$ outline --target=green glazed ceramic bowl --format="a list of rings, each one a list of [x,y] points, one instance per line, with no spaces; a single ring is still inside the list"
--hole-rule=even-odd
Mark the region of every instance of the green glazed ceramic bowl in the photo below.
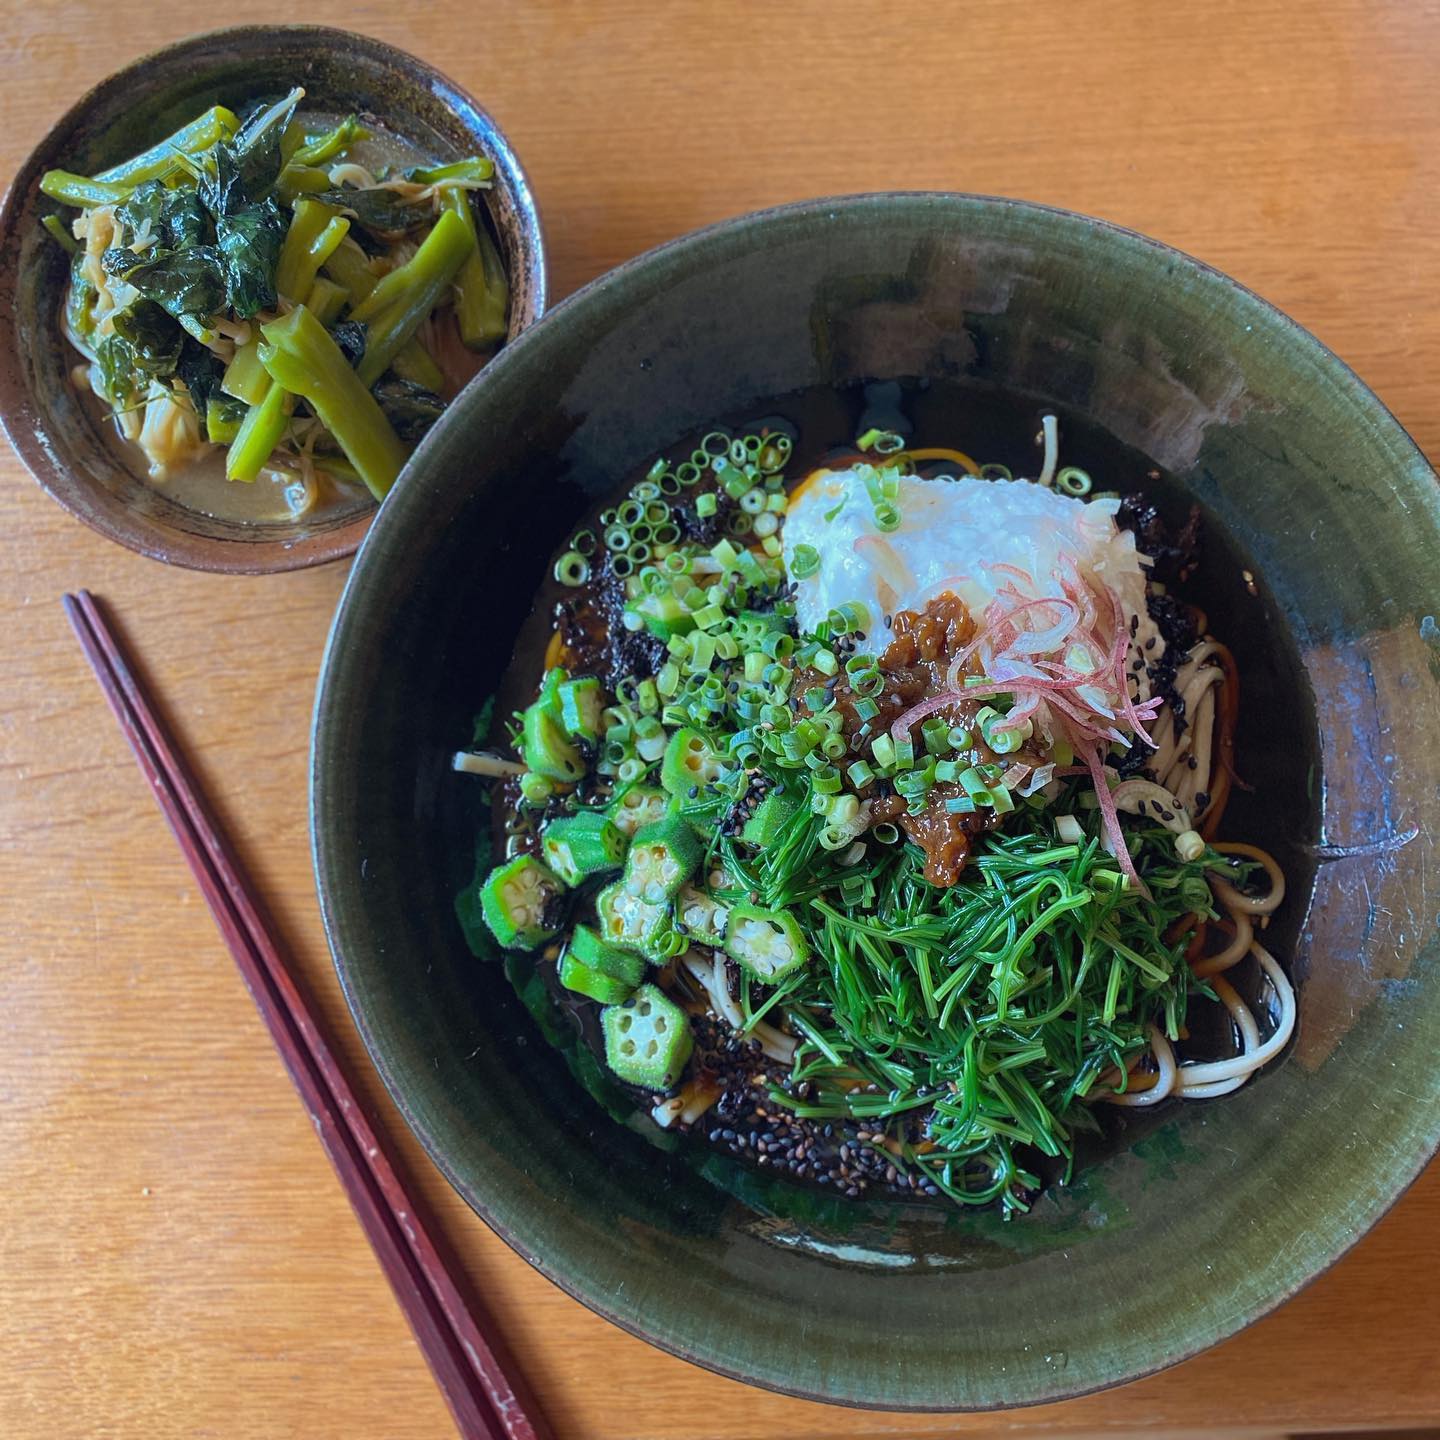
[[[318,885],[337,968],[371,1054],[412,1127],[458,1190],[522,1255],[591,1308],[670,1351],[747,1381],[811,1397],[874,1407],[983,1408],[1052,1400],[1147,1374],[1223,1339],[1288,1297],[1356,1241],[1416,1175],[1440,1139],[1440,945],[1426,880],[1440,799],[1440,493],[1418,449],[1357,377],[1294,323],[1224,276],[1159,244],[1090,219],[1007,200],[911,193],[819,201],[741,218],[660,248],[593,283],[507,349],[430,436],[363,546],[336,619],[317,703],[312,802]],[[467,877],[478,793],[447,770],[479,701],[493,689],[553,547],[592,497],[681,437],[803,386],[899,376],[976,380],[1081,414],[1179,476],[1255,578],[1215,601],[1240,656],[1250,698],[1240,763],[1265,789],[1238,802],[1238,825],[1274,846],[1291,876],[1290,896],[1269,937],[1301,980],[1300,1035],[1280,1064],[1230,1099],[1177,1107],[1127,1131],[1116,1149],[1024,1219],[833,1200],[662,1151],[600,1112],[521,1006],[500,968],[472,961],[455,926],[450,898]]]

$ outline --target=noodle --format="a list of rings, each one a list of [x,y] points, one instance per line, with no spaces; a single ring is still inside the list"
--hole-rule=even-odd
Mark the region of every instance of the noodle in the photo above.
[[[1270,888],[1262,895],[1247,895],[1217,873],[1209,877],[1212,892],[1228,917],[1229,942],[1213,955],[1203,953],[1204,916],[1194,915],[1198,947],[1186,955],[1196,978],[1207,979],[1230,1014],[1240,1038],[1240,1052],[1226,1061],[1176,1063],[1173,1049],[1158,1029],[1152,1029],[1151,1055],[1159,1079],[1139,1093],[1132,1088],[1096,1096],[1110,1104],[1131,1107],[1153,1104],[1173,1094],[1184,1099],[1207,1099],[1233,1092],[1282,1050],[1292,1034],[1298,1013],[1294,990],[1278,963],[1254,938],[1254,917],[1271,915],[1284,900],[1285,877],[1277,862],[1264,850],[1251,844],[1210,842],[1216,853],[1251,860],[1265,869]],[[1228,796],[1235,716],[1238,710],[1238,680],[1230,651],[1208,636],[1192,648],[1176,674],[1175,687],[1191,720],[1181,741],[1176,743],[1174,715],[1168,705],[1156,727],[1157,750],[1152,768],[1169,790],[1178,774],[1174,795],[1182,807],[1191,807],[1201,795],[1209,800],[1200,812],[1207,839],[1218,829]],[[1220,975],[1253,955],[1279,1002],[1279,1013],[1270,1036],[1262,1042],[1255,1016],[1234,987]],[[1138,792],[1143,782],[1126,782]],[[1217,754],[1221,769],[1212,774]],[[1148,797],[1157,786],[1148,786],[1143,793]]]
[[[1174,1090],[1177,1077],[1177,1065],[1174,1050],[1169,1041],[1158,1027],[1151,1026],[1152,1053],[1158,1069],[1156,1080],[1147,1087],[1137,1090],[1128,1086],[1125,1092],[1104,1096],[1111,1104],[1127,1107],[1141,1107],[1156,1104],[1170,1096]]]

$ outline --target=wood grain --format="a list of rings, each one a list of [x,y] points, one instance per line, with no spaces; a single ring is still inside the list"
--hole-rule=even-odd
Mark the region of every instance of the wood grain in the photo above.
[[[8,453],[0,457],[0,977],[0,1176],[9,1205],[0,1243],[0,1430],[10,1440],[105,1436],[449,1437],[449,1420],[230,963],[62,620],[59,593],[88,584],[121,615],[357,1066],[362,1059],[329,968],[312,890],[304,797],[311,691],[344,567],[254,581],[173,572],[104,544],[57,509]],[[1218,265],[1273,300],[1354,364],[1433,457],[1440,454],[1440,213],[1440,8],[1434,3],[973,3],[659,5],[630,0],[401,6],[316,0],[303,15],[367,31],[424,55],[478,95],[506,124],[543,202],[559,295],[648,246],[725,215],[810,194],[892,187],[943,187],[1007,193],[1074,207],[1148,232]],[[1195,1361],[1117,1392],[1003,1417],[903,1417],[838,1411],[755,1392],[661,1355],[595,1318],[529,1270],[455,1199],[406,1136],[403,1148],[479,1286],[487,1291],[563,1440],[710,1440],[784,1432],[792,1440],[989,1433],[1254,1435],[1440,1423],[1440,1170],[1433,1167],[1352,1255],[1270,1319]],[[0,173],[8,174],[75,94],[129,58],[182,34],[200,11],[84,1],[56,8],[0,3]],[[245,20],[295,19],[293,8],[255,2]],[[367,1071],[367,1090],[387,1124],[402,1130]]]

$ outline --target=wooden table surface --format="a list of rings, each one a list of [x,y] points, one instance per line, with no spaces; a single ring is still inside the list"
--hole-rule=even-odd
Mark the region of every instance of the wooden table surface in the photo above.
[[[1430,1170],[1353,1254],[1280,1312],[1201,1358],[1120,1391],[1002,1417],[908,1417],[848,1412],[763,1394],[664,1356],[596,1318],[529,1269],[447,1190],[387,1104],[347,1023],[319,925],[306,842],[307,733],[317,662],[346,567],[254,580],[175,572],[103,543],[47,499],[8,451],[0,461],[0,1160],[0,1433],[12,1440],[107,1436],[384,1437],[438,1440],[453,1434],[447,1414],[227,955],[61,617],[60,592],[87,584],[122,615],[373,1099],[515,1347],[561,1440],[706,1437],[1209,1431],[1230,1435],[1440,1423],[1440,1166]],[[0,29],[0,174],[9,175],[71,99],[111,69],[211,18],[344,23],[415,51],[476,94],[507,126],[545,209],[556,298],[632,254],[719,217],[808,195],[896,187],[964,189],[1026,197],[1092,213],[1156,236],[1229,271],[1317,333],[1374,386],[1431,457],[1440,457],[1440,87],[1440,7],[1431,0],[985,3],[660,3],[638,0],[369,3],[224,8],[3,1]]]

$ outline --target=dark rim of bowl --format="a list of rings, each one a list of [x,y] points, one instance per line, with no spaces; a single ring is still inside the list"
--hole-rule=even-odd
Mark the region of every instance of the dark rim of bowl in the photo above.
[[[525,306],[511,314],[510,333],[488,366],[547,312],[548,267],[543,225],[529,180],[502,126],[473,96],[425,60],[369,35],[328,26],[306,24],[238,25],[205,31],[141,55],[93,85],[53,123],[28,154],[0,200],[0,252],[17,229],[46,153],[57,133],[68,139],[92,110],[147,67],[223,41],[244,42],[279,36],[362,51],[387,69],[405,74],[429,89],[471,132],[488,127],[492,137],[487,143],[500,185],[512,196],[529,263],[525,279]],[[257,541],[201,537],[184,557],[166,552],[162,542],[93,511],[56,489],[50,479],[61,466],[42,427],[21,429],[16,420],[31,413],[30,390],[16,369],[0,365],[0,427],[21,461],[42,488],[67,511],[106,538],[148,558],[179,567],[219,573],[259,575],[284,572],[342,559],[355,553],[379,514],[379,506],[365,511],[341,527],[298,542],[281,539]],[[0,351],[13,354],[18,343],[13,314],[0,312]]]
[[[594,1313],[641,1340],[711,1372],[771,1392],[851,1409],[916,1413],[981,1413],[1055,1403],[1101,1392],[1161,1373],[1242,1332],[1309,1286],[1350,1252],[1402,1198],[1440,1149],[1440,1122],[1400,1176],[1392,1191],[1346,1241],[1336,1246],[1310,1274],[1287,1284],[1226,1323],[1220,1334],[1195,1339],[1150,1365],[1113,1379],[1056,1388],[1039,1396],[954,1407],[883,1399],[853,1400],[757,1378],[709,1358],[671,1338],[646,1332],[642,1321],[623,1316],[602,1296],[588,1293],[489,1214],[482,1200],[460,1176],[410,1107],[401,1084],[378,1045],[349,978],[341,941],[346,922],[328,898],[324,878],[329,868],[320,821],[332,804],[320,757],[328,744],[333,668],[344,649],[349,609],[364,585],[365,554],[373,547],[378,551],[390,529],[403,523],[393,510],[373,527],[350,571],[327,638],[312,716],[310,794],[311,850],[322,922],[341,988],[362,1041],[395,1106],[438,1169],[487,1226],[542,1275]],[[1425,469],[1433,470],[1417,443],[1373,390],[1322,341],[1258,293],[1213,266],[1167,244],[1118,224],[1057,206],[982,193],[926,190],[865,192],[794,202],[730,217],[653,247],[594,279],[562,300],[518,345],[522,357],[533,336],[563,323],[566,313],[616,281],[678,250],[695,248],[757,222],[902,202],[965,202],[1050,215],[1175,258],[1267,312],[1332,369],[1338,371],[1399,434]],[[495,363],[508,363],[512,346]]]

